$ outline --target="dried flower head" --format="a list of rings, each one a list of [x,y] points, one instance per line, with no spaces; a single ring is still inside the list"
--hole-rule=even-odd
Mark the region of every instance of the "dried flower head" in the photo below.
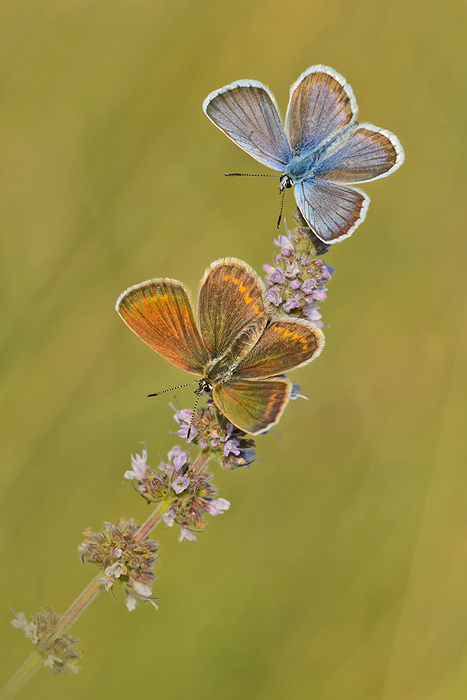
[[[291,231],[286,229],[286,235],[280,235],[275,242],[282,250],[274,255],[274,265],[263,265],[266,274],[267,296],[270,303],[270,311],[273,318],[285,315],[305,318],[317,326],[322,327],[321,315],[319,311],[319,305],[326,297],[327,290],[326,285],[332,277],[333,269],[315,256],[327,252],[327,247],[318,240],[306,224],[299,213],[295,218],[302,224]]]
[[[54,637],[61,617],[54,613],[50,607],[46,607],[44,613],[36,613],[28,624],[25,615],[21,612],[10,622],[13,626],[24,631],[27,637],[36,646],[36,650],[44,657],[44,666],[50,667],[54,675],[66,674],[68,670],[78,674],[79,669],[78,662],[82,660],[82,652],[75,649],[79,640],[64,633],[58,637]]]
[[[126,604],[129,610],[134,609],[138,599],[153,603],[152,598],[152,586],[156,577],[152,572],[157,559],[158,543],[147,539],[140,541],[135,541],[135,536],[139,529],[133,520],[126,521],[123,517],[116,524],[106,523],[104,529],[101,533],[93,533],[89,529],[84,532],[84,540],[79,549],[83,563],[96,563],[103,569],[104,575],[100,580],[106,590],[110,590],[117,579],[124,587],[127,595]]]
[[[203,451],[216,458],[224,469],[233,469],[251,464],[256,459],[255,441],[244,432],[231,424],[216,408],[213,401],[209,399],[206,407],[197,409],[192,419],[192,413],[189,409],[175,410],[174,418],[181,428],[176,433],[188,442],[199,446]],[[190,438],[186,438],[191,424]]]
[[[161,510],[164,514],[163,518],[166,525],[170,527],[176,522],[181,528],[181,539],[196,540],[195,534],[205,529],[207,524],[204,520],[204,514],[217,515],[228,509],[230,503],[224,499],[216,499],[217,489],[211,482],[213,475],[204,471],[203,467],[207,460],[206,455],[197,462],[191,462],[189,452],[176,445],[168,454],[168,461],[159,463],[158,471],[155,471],[145,463],[145,467],[137,472],[133,469],[124,473],[127,479],[136,479],[138,492],[149,502],[161,504]],[[139,461],[144,458],[137,455]]]

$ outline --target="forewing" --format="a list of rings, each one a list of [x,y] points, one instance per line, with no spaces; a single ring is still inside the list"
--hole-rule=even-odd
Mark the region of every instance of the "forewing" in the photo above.
[[[254,381],[234,378],[227,382],[215,386],[213,390],[213,398],[216,405],[219,409],[231,423],[247,433],[256,434],[263,432],[278,422],[291,395],[292,385],[288,380],[279,378]]]
[[[317,357],[324,346],[324,334],[311,323],[305,320],[297,319],[284,319],[279,321],[272,321],[266,328],[260,339],[236,369],[234,376],[239,378],[254,379],[270,377],[281,374],[306,364]]]
[[[268,319],[268,306],[266,301],[264,284],[253,269],[242,261],[232,258],[225,258],[212,263],[205,274],[200,287],[198,312],[201,332],[204,344],[211,357],[218,357],[229,349],[233,358],[238,362],[253,346],[261,336]]]
[[[312,151],[336,138],[343,129],[352,123],[358,109],[356,101],[351,88],[340,74],[327,66],[317,65],[307,69],[291,87],[289,103],[286,116],[286,132],[292,153],[297,154],[303,154],[307,151]]]
[[[203,104],[203,110],[212,122],[240,147],[261,163],[271,168],[282,172],[290,158],[290,151],[281,122],[275,98],[266,86],[257,81],[247,80],[242,80],[233,83],[211,93],[205,100]]]
[[[351,188],[317,179],[309,179],[295,185],[295,195],[298,206],[303,216],[319,239],[328,244],[332,244],[349,237],[366,216],[370,200],[364,192],[355,188]]]
[[[127,325],[145,342],[160,355],[177,367],[187,372],[198,375],[202,374],[208,358],[199,332],[194,317],[188,288],[180,282],[170,279],[154,279],[129,288],[118,299],[116,309]]]
[[[396,136],[389,131],[383,130],[369,124],[364,124],[359,126],[343,144],[320,162],[314,176],[325,180],[341,183],[358,183],[373,180],[390,175],[404,162],[404,152],[400,143]]]

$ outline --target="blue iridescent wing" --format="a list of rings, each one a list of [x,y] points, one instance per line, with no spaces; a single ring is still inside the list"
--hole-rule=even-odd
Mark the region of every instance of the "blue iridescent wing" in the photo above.
[[[356,188],[351,188],[314,178],[305,180],[297,184],[294,189],[297,203],[302,214],[311,227],[316,236],[325,243],[332,244],[349,237],[364,219],[369,205],[370,199],[364,192]]]
[[[213,92],[206,98],[203,104],[203,111],[213,123],[241,148],[258,161],[267,166],[282,173],[290,158],[290,151],[280,118],[275,98],[266,86],[257,81],[251,80],[240,80]]]
[[[390,132],[376,127],[370,124],[360,124],[339,148],[331,149],[330,155],[325,155],[315,171],[315,176],[324,180],[347,184],[365,182],[388,176],[398,168],[404,161],[404,152],[400,143],[396,136]]]
[[[289,103],[286,116],[286,132],[292,153],[304,155],[311,152],[342,137],[353,125],[358,108],[352,89],[341,75],[327,66],[315,65],[307,69],[291,87]]]

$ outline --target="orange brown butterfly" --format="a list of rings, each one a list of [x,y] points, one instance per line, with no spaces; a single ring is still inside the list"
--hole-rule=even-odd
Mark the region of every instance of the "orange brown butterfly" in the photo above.
[[[190,291],[183,283],[172,279],[153,279],[131,287],[121,294],[116,305],[116,310],[128,326],[156,352],[175,366],[189,373],[200,377],[195,393],[199,396],[211,392],[216,407],[236,427],[250,434],[257,434],[267,430],[278,422],[291,396],[292,384],[287,378],[279,375],[306,364],[318,356],[324,345],[324,334],[309,321],[289,318],[271,319],[264,283],[249,265],[234,258],[225,258],[210,264],[200,284],[198,307],[198,323],[195,318]]]

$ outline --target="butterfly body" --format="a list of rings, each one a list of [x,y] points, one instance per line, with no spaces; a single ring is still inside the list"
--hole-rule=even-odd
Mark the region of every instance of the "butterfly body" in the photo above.
[[[246,432],[257,434],[277,423],[291,395],[292,384],[282,376],[285,372],[308,363],[319,354],[324,344],[324,337],[321,331],[308,321],[297,319],[285,319],[281,322],[270,320],[264,284],[247,264],[233,258],[225,258],[214,263],[208,268],[200,286],[197,323],[192,306],[189,289],[180,282],[170,279],[154,279],[128,289],[118,298],[116,309],[128,326],[155,351],[174,365],[201,378],[196,393],[200,396],[212,390],[213,400],[221,412],[235,425]]]
[[[206,366],[205,370],[204,379],[213,386],[227,381],[233,376],[243,357],[246,349],[250,348],[257,338],[263,331],[266,323],[256,323],[246,329],[239,338],[234,341],[231,346],[219,355],[212,357]]]
[[[388,176],[404,162],[404,152],[397,137],[392,133],[369,124],[359,124],[356,117],[358,109],[352,89],[341,75],[329,67],[316,65],[304,72],[292,87],[285,122],[285,130],[282,125],[274,96],[267,87],[257,81],[249,80],[237,81],[211,93],[203,103],[203,109],[211,121],[240,147],[261,163],[281,173],[280,180],[280,192],[293,186],[297,204],[303,216],[316,235],[324,242],[330,244],[347,238],[365,218],[370,199],[362,190],[348,186]]]
[[[288,178],[291,182],[290,187],[306,179],[312,178],[315,173],[317,164],[319,163],[319,154],[313,154],[307,155],[302,156],[302,155],[293,156],[282,174],[281,178]]]

